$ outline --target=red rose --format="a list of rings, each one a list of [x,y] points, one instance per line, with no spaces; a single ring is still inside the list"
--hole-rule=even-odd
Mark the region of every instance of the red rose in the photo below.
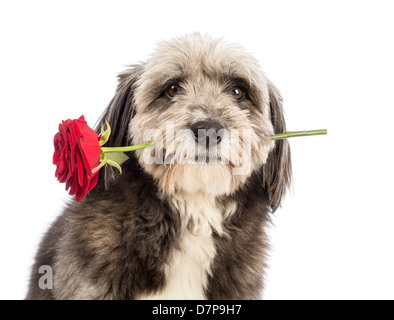
[[[53,162],[56,166],[56,171],[55,175],[60,183],[66,182],[66,190],[70,189],[69,194],[76,195],[76,201],[83,199],[90,190],[97,184],[98,172],[92,173],[92,169],[98,166],[100,162],[100,149],[99,138],[96,132],[88,126],[83,115],[78,119],[73,120],[69,119],[59,124],[59,129],[54,138],[54,144],[55,150],[53,156]]]

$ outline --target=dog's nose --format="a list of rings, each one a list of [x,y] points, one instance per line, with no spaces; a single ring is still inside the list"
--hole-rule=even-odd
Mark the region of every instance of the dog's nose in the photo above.
[[[200,121],[193,124],[192,123],[191,130],[193,131],[195,138],[199,143],[203,143],[205,142],[208,148],[209,142],[209,141],[216,142],[217,144],[221,142],[223,133],[223,128],[224,128],[219,122],[208,120],[204,121]]]

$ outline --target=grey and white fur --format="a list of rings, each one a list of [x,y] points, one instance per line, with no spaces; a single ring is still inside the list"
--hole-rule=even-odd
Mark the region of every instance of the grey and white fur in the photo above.
[[[157,128],[164,138],[150,137],[156,146],[148,151],[155,157],[158,153],[170,162],[148,164],[145,160],[147,149],[128,154],[130,159],[122,165],[123,174],[119,174],[109,167],[101,170],[98,185],[80,202],[72,201],[52,225],[42,240],[32,270],[27,299],[261,299],[268,244],[265,230],[272,214],[279,206],[291,179],[290,149],[286,140],[271,141],[270,135],[285,131],[285,125],[281,98],[278,91],[262,72],[257,61],[240,46],[196,33],[160,43],[148,61],[131,67],[120,74],[117,92],[101,118],[110,122],[112,133],[106,146],[124,146],[145,143],[144,132],[149,128]],[[175,138],[170,144],[166,132],[167,123],[172,123],[175,134],[183,129],[212,129],[223,128],[227,130],[250,131],[251,156],[246,158],[233,153],[226,163],[180,163],[173,154],[184,156],[185,145]],[[53,289],[40,289],[38,282],[42,275],[38,271],[43,264],[53,267]],[[232,170],[243,163],[249,169],[241,175],[234,175]],[[227,135],[218,142],[236,148]]]

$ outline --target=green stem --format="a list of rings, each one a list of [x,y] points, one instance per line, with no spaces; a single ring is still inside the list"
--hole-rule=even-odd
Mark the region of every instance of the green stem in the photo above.
[[[282,133],[271,136],[271,140],[277,140],[284,139],[292,137],[304,136],[317,135],[322,135],[327,134],[327,129],[321,129],[323,130],[298,131],[285,131]]]
[[[136,145],[132,146],[118,147],[102,147],[101,150],[105,153],[122,152],[126,152],[133,151],[146,148],[147,147],[153,143],[146,143],[144,144]]]
[[[277,134],[271,136],[271,140],[277,140],[301,136],[322,135],[327,134],[327,129],[321,129],[323,130],[295,131],[284,131],[283,133]],[[146,148],[147,147],[153,143],[146,143],[144,144],[136,145],[132,146],[118,147],[102,147],[101,150],[105,153],[124,152],[128,152]]]
[[[92,169],[91,173],[93,174],[98,171],[105,165],[106,165],[107,161],[107,158],[105,153],[103,153],[103,159],[100,160],[100,164],[96,167]]]

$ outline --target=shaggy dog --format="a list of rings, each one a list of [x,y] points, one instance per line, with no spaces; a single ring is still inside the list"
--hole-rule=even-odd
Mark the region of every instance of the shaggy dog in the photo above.
[[[279,207],[291,177],[290,148],[285,140],[271,141],[270,136],[285,130],[281,98],[276,88],[263,74],[257,61],[240,46],[197,34],[192,34],[159,44],[155,53],[146,63],[133,66],[119,75],[119,84],[115,95],[101,118],[108,121],[113,129],[106,147],[134,145],[154,141],[154,147],[129,153],[130,159],[122,165],[124,174],[119,174],[110,167],[101,170],[98,184],[81,202],[71,202],[50,228],[41,243],[32,272],[27,299],[259,299],[262,293],[267,244],[265,229],[272,213]],[[41,286],[42,266],[47,266],[53,273],[53,282],[50,287]]]

